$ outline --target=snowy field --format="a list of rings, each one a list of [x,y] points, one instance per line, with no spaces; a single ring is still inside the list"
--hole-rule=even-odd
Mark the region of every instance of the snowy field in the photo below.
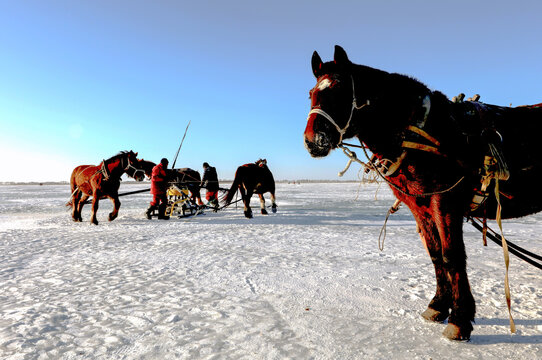
[[[386,212],[394,200],[388,190],[375,185],[315,184],[278,184],[277,194],[278,214],[259,215],[259,201],[253,197],[254,219],[244,219],[241,206],[190,218],[148,221],[143,215],[151,196],[147,193],[123,197],[119,218],[111,223],[106,220],[112,204],[107,200],[101,202],[98,227],[89,225],[90,206],[83,211],[84,223],[73,223],[64,205],[70,193],[68,185],[0,185],[0,359],[446,359],[533,359],[542,357],[542,272],[511,255],[510,276],[513,312],[518,332],[510,335],[503,285],[504,271],[502,250],[492,243],[483,248],[481,235],[469,225],[465,226],[470,281],[477,307],[476,323],[470,342],[450,342],[440,335],[446,325],[426,322],[419,316],[433,296],[435,285],[433,268],[415,230],[413,218],[405,207],[389,218],[384,252],[378,251],[378,237]],[[536,253],[542,254],[542,214],[503,223],[507,238]],[[120,192],[149,187],[145,184],[123,184]]]

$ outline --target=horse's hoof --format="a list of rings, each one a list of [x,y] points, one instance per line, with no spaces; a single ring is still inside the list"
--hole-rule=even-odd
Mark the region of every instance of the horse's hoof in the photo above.
[[[246,218],[253,218],[252,212],[250,211],[245,211],[244,213]]]
[[[261,209],[261,214],[263,215],[267,215],[268,213],[265,209]]]
[[[443,335],[447,338],[451,340],[460,341],[466,341],[470,339],[470,335],[472,331],[472,326],[470,323],[466,327],[462,328],[454,324],[449,323],[443,332]]]
[[[108,220],[111,221],[115,220],[117,216],[116,215],[114,216],[111,214],[109,214]]]
[[[421,315],[423,318],[429,321],[436,322],[442,322],[448,318],[449,314],[450,313],[445,312],[441,312],[431,308],[427,308]]]
[[[277,206],[275,205],[273,206],[272,207],[272,212],[275,213],[277,212]]]

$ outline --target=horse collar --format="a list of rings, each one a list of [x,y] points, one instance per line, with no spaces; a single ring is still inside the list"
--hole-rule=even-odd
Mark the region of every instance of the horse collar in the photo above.
[[[109,180],[109,176],[108,171],[106,164],[106,160],[103,160],[102,165],[101,171],[106,181]]]

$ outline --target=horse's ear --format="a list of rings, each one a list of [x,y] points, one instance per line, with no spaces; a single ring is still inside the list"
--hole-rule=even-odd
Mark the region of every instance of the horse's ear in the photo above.
[[[335,45],[334,62],[339,66],[343,66],[348,65],[351,63],[345,51],[341,46],[337,45]]]
[[[311,59],[313,74],[316,76],[314,77],[318,77],[321,71],[323,63],[319,55],[315,50],[312,56],[312,61]]]

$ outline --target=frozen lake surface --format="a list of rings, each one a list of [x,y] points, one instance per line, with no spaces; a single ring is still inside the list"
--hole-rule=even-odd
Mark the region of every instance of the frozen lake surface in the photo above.
[[[253,197],[254,219],[245,219],[241,207],[171,221],[147,220],[143,215],[151,196],[147,193],[123,197],[119,218],[109,223],[106,218],[112,207],[108,200],[103,200],[98,214],[99,226],[89,225],[90,205],[83,210],[84,223],[73,223],[65,204],[70,194],[69,185],[0,185],[0,359],[440,359],[536,359],[542,355],[542,272],[511,255],[510,275],[513,314],[518,332],[510,335],[503,285],[504,271],[502,249],[491,243],[483,248],[481,235],[469,225],[464,225],[470,281],[477,308],[475,328],[470,342],[451,342],[440,336],[446,325],[429,323],[419,316],[435,293],[434,269],[417,234],[415,223],[406,207],[389,218],[384,252],[378,250],[378,238],[386,212],[395,199],[387,188],[349,183],[277,184],[278,214],[259,215],[259,201]],[[504,222],[505,235],[515,243],[542,255],[542,214]],[[149,187],[145,184],[122,184],[121,192]]]

